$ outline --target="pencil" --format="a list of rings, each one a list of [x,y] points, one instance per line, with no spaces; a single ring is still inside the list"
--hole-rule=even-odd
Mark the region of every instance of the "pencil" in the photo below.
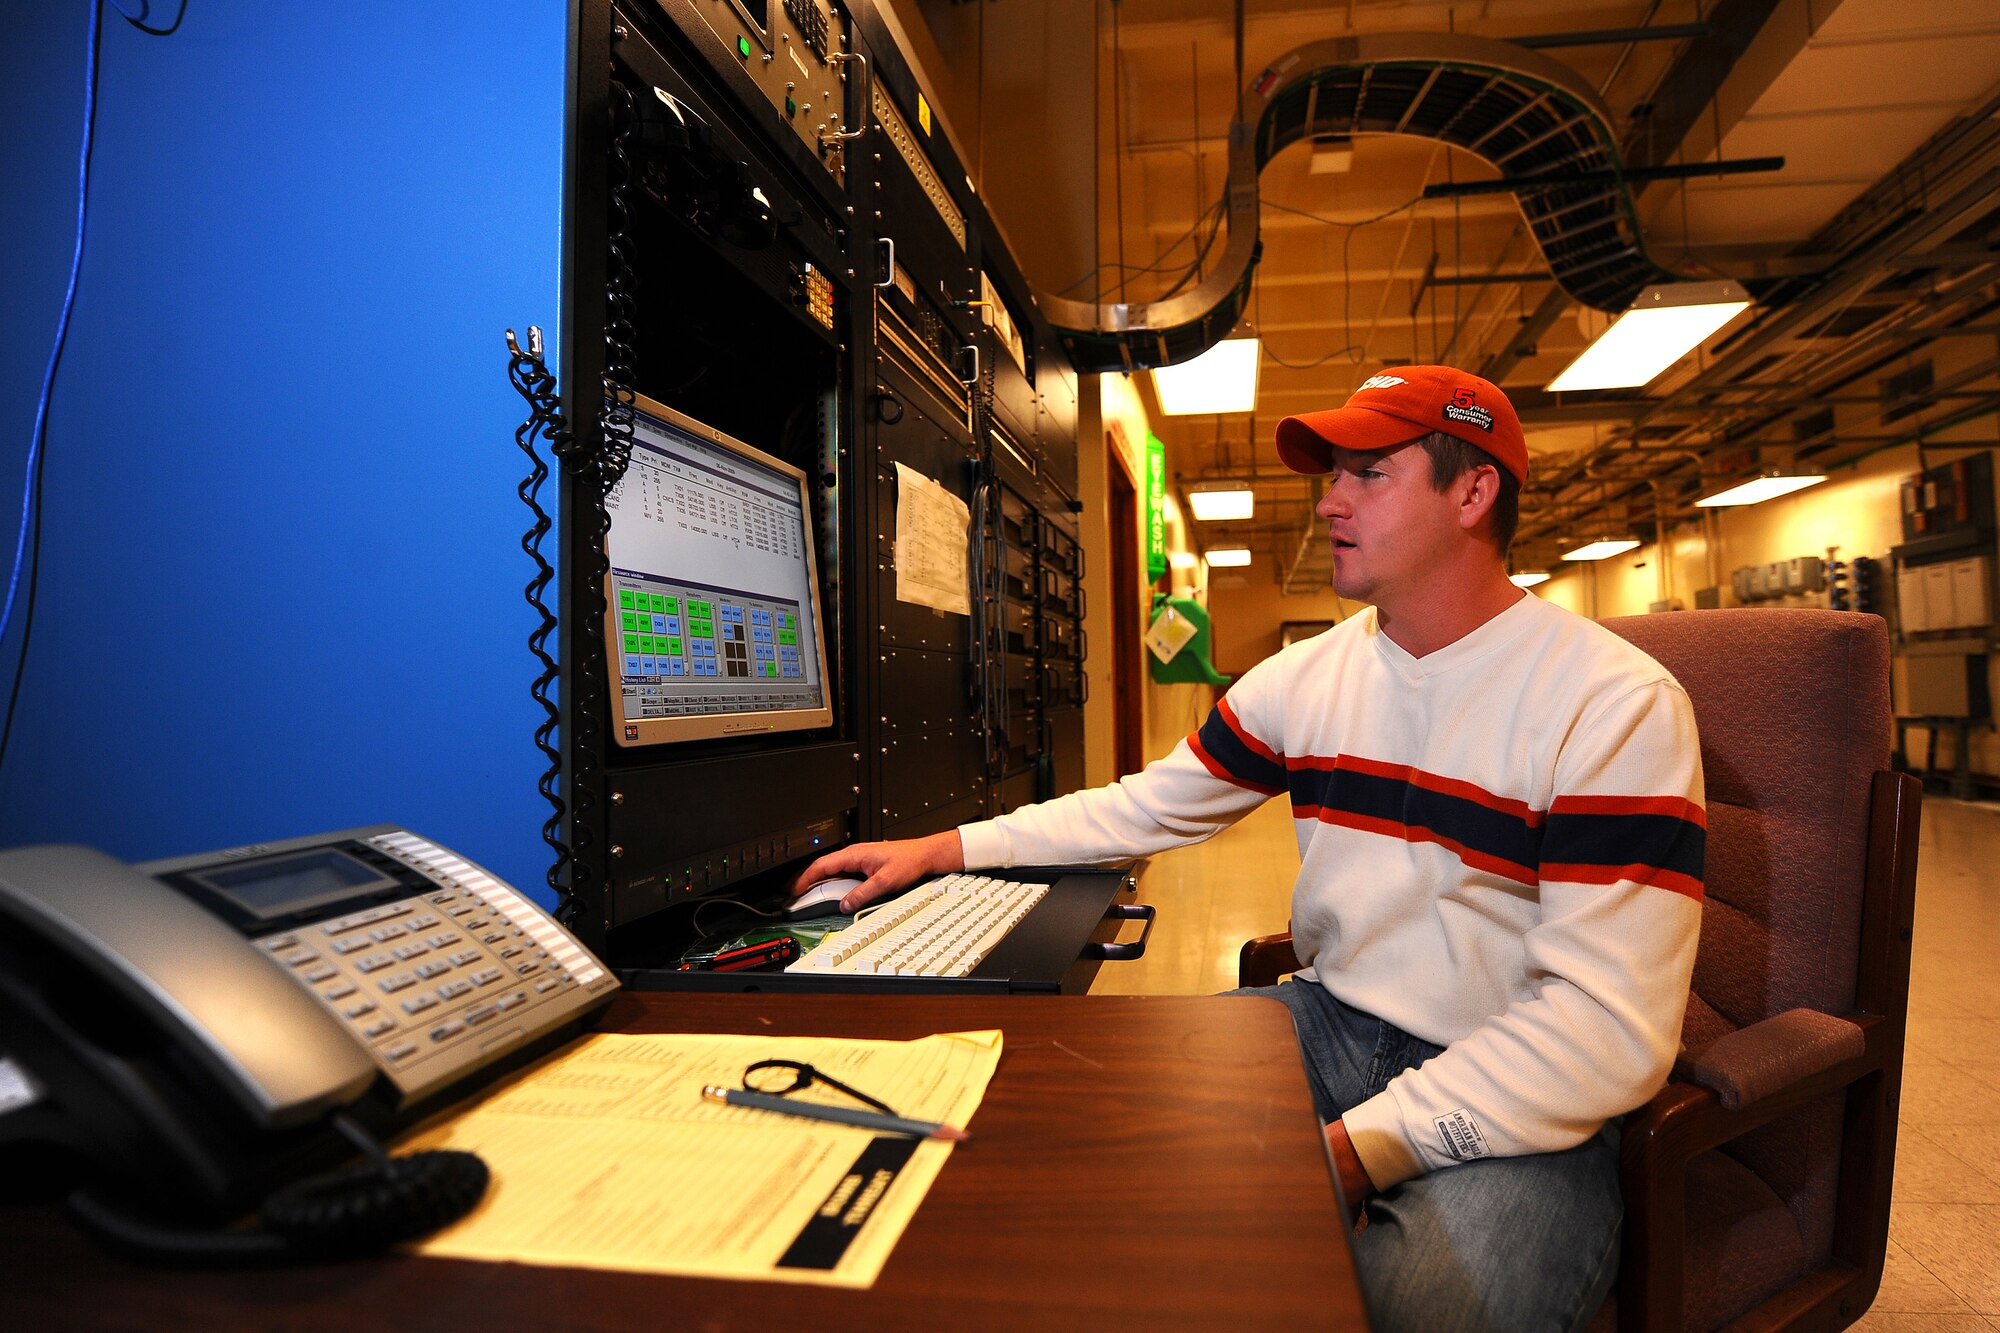
[[[706,1084],[701,1094],[707,1100],[807,1118],[823,1120],[922,1138],[961,1142],[970,1140],[969,1132],[946,1124],[909,1119],[879,1113]]]

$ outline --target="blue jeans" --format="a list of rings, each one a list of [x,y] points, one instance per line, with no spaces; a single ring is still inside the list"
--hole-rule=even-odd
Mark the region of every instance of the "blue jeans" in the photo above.
[[[1376,1333],[1449,1333],[1496,1330],[1572,1333],[1586,1326],[1606,1297],[1617,1273],[1622,1202],[1618,1178],[1619,1122],[1614,1120],[1589,1141],[1559,1153],[1473,1160],[1418,1176],[1368,1199],[1365,1227],[1352,1237],[1356,1269]],[[1287,981],[1276,986],[1228,992],[1275,998],[1291,1009],[1318,1113],[1327,1122],[1382,1091],[1394,1076],[1440,1053],[1442,1049],[1343,1003],[1312,981]]]

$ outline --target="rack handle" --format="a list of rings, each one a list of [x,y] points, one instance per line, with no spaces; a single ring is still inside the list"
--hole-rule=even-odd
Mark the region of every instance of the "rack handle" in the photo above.
[[[1107,909],[1104,920],[1139,920],[1145,922],[1139,939],[1128,943],[1092,943],[1086,946],[1082,956],[1086,959],[1104,961],[1126,961],[1135,960],[1143,956],[1156,918],[1156,907],[1151,904],[1114,904]]]

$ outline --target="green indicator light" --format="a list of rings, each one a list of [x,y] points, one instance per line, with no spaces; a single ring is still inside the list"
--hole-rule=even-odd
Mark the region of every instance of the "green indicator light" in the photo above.
[[[797,109],[797,104],[794,98],[788,95],[785,100],[784,106],[786,115],[789,117],[795,116]]]
[[[746,36],[739,35],[737,43],[737,47],[740,57],[746,59],[750,56],[751,46]]]

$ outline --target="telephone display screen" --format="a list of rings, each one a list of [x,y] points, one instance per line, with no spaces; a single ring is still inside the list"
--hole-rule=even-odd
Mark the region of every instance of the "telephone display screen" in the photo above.
[[[192,878],[260,919],[301,911],[348,898],[373,887],[394,887],[396,882],[352,857],[332,848],[320,848],[294,855],[201,872]]]

